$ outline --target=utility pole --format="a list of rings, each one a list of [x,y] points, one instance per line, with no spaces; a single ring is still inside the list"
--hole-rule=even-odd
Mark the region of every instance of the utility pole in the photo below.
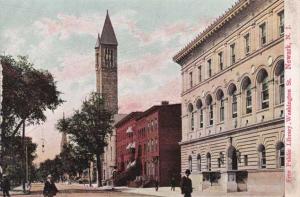
[[[0,114],[0,179],[2,177],[3,171],[3,167],[2,169],[3,163],[3,151],[2,134],[2,117]],[[2,108],[2,97],[3,93],[2,82],[3,78],[2,73],[2,69],[1,58],[0,61],[0,112],[1,114]]]
[[[21,158],[22,162],[22,185],[23,191],[25,194],[26,190],[25,186],[26,176],[26,168],[25,164],[26,160],[26,156],[24,155],[25,151],[25,120],[23,123],[22,139],[22,160]]]
[[[26,140],[25,144],[26,143],[25,147],[26,161],[26,181],[28,185],[29,182],[29,172],[28,157],[28,144]]]

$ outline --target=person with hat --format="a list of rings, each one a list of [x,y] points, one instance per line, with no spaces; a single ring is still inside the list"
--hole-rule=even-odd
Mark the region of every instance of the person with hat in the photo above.
[[[3,177],[2,185],[3,195],[5,197],[7,196],[8,197],[10,196],[9,192],[10,188],[10,182],[7,176],[7,175],[4,174]]]
[[[51,175],[49,175],[48,174],[47,179],[44,186],[43,195],[46,197],[51,197],[55,196],[58,191],[53,180]]]
[[[192,184],[192,180],[189,177],[189,176],[191,173],[189,169],[188,168],[185,172],[185,177],[184,175],[181,179],[180,185],[181,189],[181,193],[184,194],[184,197],[191,197],[191,193],[193,192]]]

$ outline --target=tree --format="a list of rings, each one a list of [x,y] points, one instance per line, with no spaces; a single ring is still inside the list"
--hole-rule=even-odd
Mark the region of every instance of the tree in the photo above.
[[[97,93],[91,93],[88,99],[82,103],[81,110],[76,110],[72,117],[67,120],[69,126],[64,127],[66,123],[63,119],[58,121],[57,127],[60,131],[63,127],[65,131],[69,136],[70,140],[83,149],[92,154],[96,156],[96,166],[98,175],[97,180],[98,186],[101,186],[102,168],[101,166],[100,155],[104,153],[104,149],[107,145],[107,140],[108,136],[112,133],[113,113],[104,107],[104,99]]]
[[[26,122],[28,125],[33,124],[39,124],[45,121],[46,117],[44,113],[47,109],[54,111],[63,101],[60,97],[61,93],[57,90],[56,83],[54,80],[52,75],[48,71],[35,69],[33,64],[29,62],[27,57],[23,56],[18,56],[17,60],[11,56],[1,56],[1,61],[3,68],[3,91],[2,112],[3,118],[2,127],[4,135],[3,137],[12,136],[16,135],[22,125]]]
[[[33,64],[29,62],[27,57],[23,56],[18,56],[17,60],[11,56],[0,56],[3,69],[3,92],[2,109],[1,114],[3,118],[1,123],[2,135],[2,141],[7,141],[18,135],[19,130],[23,125],[22,138],[22,144],[21,148],[22,152],[21,161],[23,162],[21,168],[25,169],[25,123],[28,125],[39,124],[46,120],[45,111],[48,110],[55,110],[63,101],[60,97],[61,92],[57,91],[56,83],[53,78],[53,76],[48,71],[35,69]],[[23,189],[25,192],[25,176],[26,172],[23,171]],[[3,156],[1,151],[0,155],[2,160]],[[4,146],[3,149],[8,148]]]
[[[69,175],[70,176],[76,176],[77,173],[82,174],[83,171],[89,167],[90,161],[94,160],[93,159],[91,155],[85,150],[78,146],[72,144],[68,144],[64,146],[62,152],[60,153],[60,157],[62,161],[63,165],[63,171]]]

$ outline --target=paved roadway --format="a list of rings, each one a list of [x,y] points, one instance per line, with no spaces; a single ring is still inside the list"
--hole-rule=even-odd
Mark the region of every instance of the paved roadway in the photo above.
[[[57,193],[56,197],[143,197],[147,195],[136,194],[124,193],[116,191],[100,191],[91,189],[87,189],[82,186],[74,185],[56,184],[57,187],[59,191],[59,193]],[[42,196],[43,184],[32,184],[31,193],[30,195],[26,195],[14,194],[11,196],[21,196],[26,197],[31,196],[35,197]],[[152,197],[150,196],[149,196],[147,197]]]

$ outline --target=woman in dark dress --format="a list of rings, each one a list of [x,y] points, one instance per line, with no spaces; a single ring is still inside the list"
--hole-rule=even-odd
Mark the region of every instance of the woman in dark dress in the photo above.
[[[43,193],[44,197],[51,197],[55,196],[58,191],[53,180],[52,181],[52,176],[50,175],[48,175],[47,180],[45,183]]]

